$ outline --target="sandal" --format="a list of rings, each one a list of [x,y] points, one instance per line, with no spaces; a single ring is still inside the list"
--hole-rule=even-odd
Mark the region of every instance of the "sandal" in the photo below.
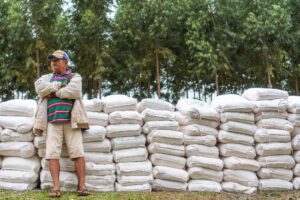
[[[86,196],[90,195],[90,192],[86,189],[82,189],[84,190],[78,190],[78,196]]]
[[[57,198],[61,197],[61,193],[60,190],[53,190],[49,193],[49,197],[52,198]]]

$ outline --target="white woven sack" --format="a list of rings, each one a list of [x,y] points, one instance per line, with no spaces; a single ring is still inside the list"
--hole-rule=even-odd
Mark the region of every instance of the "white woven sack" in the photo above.
[[[116,188],[116,191],[119,192],[150,192],[152,191],[152,187],[151,185],[147,183],[147,184],[132,185],[128,186],[122,186],[121,184],[117,183],[115,184]]]
[[[293,172],[294,176],[300,176],[300,163],[296,163],[296,164],[293,169]]]
[[[229,192],[241,193],[248,194],[252,194],[257,192],[257,187],[250,187],[242,185],[238,183],[232,182],[222,182],[222,184],[221,185],[223,190]]]
[[[266,157],[260,156],[257,159],[261,167],[272,168],[281,168],[290,169],[294,167],[295,163],[295,161],[293,157],[289,155],[278,155],[274,156],[264,156]]]
[[[155,154],[150,155],[150,160],[154,166],[163,166],[175,168],[179,169],[183,169],[185,167],[186,163],[186,159],[182,157],[170,155],[157,153],[153,153]]]
[[[175,115],[176,119],[179,123],[181,125],[186,126],[184,125],[196,124],[200,124],[205,126],[209,126],[210,127],[215,128],[219,126],[220,122],[219,120],[211,120],[205,119],[193,118],[189,117],[191,116],[185,115],[179,112],[175,112]]]
[[[39,176],[39,174],[34,172],[23,171],[7,170],[2,170],[4,169],[0,170],[0,181],[3,182],[20,183],[29,183],[33,184],[34,183],[38,180]]]
[[[149,183],[150,185],[153,181],[153,178],[152,173],[151,175],[145,176],[117,176],[117,179],[118,183],[124,186],[134,185],[145,184]]]
[[[184,156],[185,154],[185,146],[183,145],[175,145],[160,143],[155,142],[148,145],[148,149],[149,153],[159,153],[171,155],[178,156]]]
[[[192,136],[184,134],[184,143],[185,145],[194,144],[204,145],[209,146],[211,147],[216,145],[217,141],[216,137],[212,135],[200,136]]]
[[[143,135],[138,135],[140,136],[123,137],[119,137],[113,138],[111,140],[112,149],[116,150],[132,148],[145,147],[146,139],[147,138]]]
[[[166,130],[152,130],[147,136],[147,142],[150,143],[156,142],[169,144],[178,145],[182,145],[183,143],[183,133],[178,131]]]
[[[254,124],[247,124],[238,122],[228,121],[230,122],[223,123],[220,125],[220,129],[231,132],[244,134],[253,136],[254,135],[257,128],[256,127]]]
[[[0,136],[1,142],[32,142],[34,137],[34,136],[31,130],[27,133],[19,133],[15,131],[8,129],[3,129],[5,130],[1,131],[1,135]]]
[[[102,112],[104,104],[103,100],[98,99],[94,98],[95,99],[87,100],[82,100],[84,106],[86,111],[89,112]]]
[[[4,182],[0,181],[0,188],[6,190],[23,191],[31,190],[37,187],[38,186],[38,182],[32,183],[16,183]]]
[[[252,112],[254,109],[254,104],[238,95],[232,94],[228,94],[226,95],[222,95],[218,96],[213,99],[211,104],[215,109],[221,113],[224,112]]]
[[[222,160],[218,158],[211,158],[196,156],[192,156],[188,158],[187,159],[187,166],[190,167],[201,167],[210,169],[219,171],[222,170],[224,165]]]
[[[289,114],[288,116],[288,120],[295,126],[300,126],[300,114]]]
[[[94,125],[90,125],[89,129],[82,131],[83,142],[90,142],[103,141],[105,138],[106,132],[106,128],[102,126]]]
[[[259,112],[270,111],[274,111],[279,113],[281,112],[285,112],[287,109],[288,103],[286,99],[273,99],[275,100],[270,100],[256,101],[254,102],[255,106],[255,108],[254,112],[258,113]]]
[[[111,164],[113,161],[113,157],[112,153],[107,153],[91,152],[85,152],[84,157],[85,155],[85,161],[87,162],[91,162],[97,164]]]
[[[185,115],[187,115],[191,117],[192,118],[201,119],[205,119],[209,120],[218,121],[220,118],[219,114],[213,107],[206,103],[202,101],[194,99],[180,99],[177,103],[176,107],[178,111]]]
[[[295,177],[292,182],[293,184],[294,189],[299,190],[300,188],[300,177]]]
[[[194,136],[201,136],[212,135],[216,137],[218,134],[218,133],[217,129],[202,125],[198,124],[192,124],[185,126],[181,126],[179,127],[179,131],[184,133],[185,135]]]
[[[92,125],[107,126],[108,124],[108,115],[107,113],[97,112],[87,112],[87,116],[89,124]]]
[[[110,125],[106,127],[106,133],[108,138],[122,137],[133,136],[137,136],[141,134],[141,126],[137,124],[120,124],[118,125]]]
[[[154,191],[175,191],[173,192],[180,191],[186,191],[187,189],[187,183],[183,183],[172,181],[159,179],[155,179],[152,186]]]
[[[150,122],[146,122],[143,127],[143,133],[145,134],[149,134],[151,131],[156,130],[172,130],[177,131],[179,126],[177,121],[148,121]]]
[[[87,184],[96,186],[103,185],[110,185],[115,183],[116,178],[115,174],[111,174],[113,175],[97,176],[91,175],[87,175],[85,176],[85,180]]]
[[[272,118],[287,119],[288,117],[288,113],[285,111],[281,112],[275,111],[265,111],[263,112],[259,112],[255,114],[255,121],[259,121],[259,120]]]
[[[214,182],[215,181],[203,180],[190,180],[188,184],[188,191],[197,192],[220,192],[222,191],[222,187],[221,187],[220,183]]]
[[[86,186],[89,191],[98,192],[114,192],[115,190],[115,185],[114,183],[110,184],[102,185],[92,185],[88,183],[86,183]]]
[[[298,150],[297,150],[293,152],[293,156],[294,160],[298,163],[300,163],[300,151]]]
[[[104,140],[100,142],[91,142],[83,143],[84,151],[87,152],[96,152],[109,153],[111,150],[111,144],[109,140],[107,139]]]
[[[262,179],[283,179],[281,180],[291,181],[293,178],[293,170],[288,169],[276,168],[262,168],[258,171],[257,175]]]
[[[288,97],[288,92],[281,90],[277,89],[265,88],[251,88],[249,89],[248,89],[241,95],[245,98],[254,101],[266,100],[281,99],[287,99]]]
[[[221,183],[220,182],[223,180],[223,171],[218,171],[205,168],[201,167],[193,167],[188,169],[188,173],[190,178],[193,179],[208,180]]]
[[[270,119],[263,119],[258,121],[257,124],[256,124],[258,128],[274,129],[285,130],[290,132],[293,131],[293,124],[287,120],[281,119],[272,118]]]
[[[227,157],[223,158],[224,166],[224,167],[228,169],[239,170],[243,170],[254,171],[254,172],[259,170],[260,166],[258,162],[258,161],[251,159],[242,158],[231,156],[232,157]]]
[[[281,155],[286,155],[291,154],[292,150],[292,147],[291,142],[283,143],[275,142],[271,142],[273,143],[260,143],[256,145],[256,151],[258,155],[263,156]]]
[[[260,179],[258,189],[261,190],[270,190],[275,191],[292,190],[293,188],[293,184],[290,182],[285,180],[277,179]]]
[[[37,109],[37,105],[36,101],[32,100],[14,99],[4,102],[0,103],[0,115],[3,116],[17,116],[30,117],[34,117]]]
[[[148,156],[148,152],[146,148],[132,148],[130,149],[114,150],[113,153],[114,160],[116,163],[123,162],[133,162],[146,161]]]
[[[288,99],[288,112],[293,113],[295,113],[300,114],[300,97],[298,96],[289,96]]]
[[[234,143],[248,145],[252,145],[254,144],[254,140],[253,136],[237,133],[225,131],[224,130],[220,130],[218,136],[218,141],[222,143]]]
[[[252,113],[247,113],[231,112],[225,112],[220,114],[222,124],[223,123],[230,121],[233,121],[243,123],[250,124],[254,124],[254,114]]]
[[[223,156],[227,157],[232,156],[244,158],[253,159],[256,157],[256,152],[254,147],[252,146],[245,145],[239,144],[227,143],[229,144],[220,144],[219,147],[220,155]]]
[[[241,170],[236,170],[226,169],[223,171],[224,175],[224,181],[230,182],[234,182],[250,187],[257,187],[258,185],[258,179],[256,173],[251,171]]]
[[[106,113],[110,113],[116,111],[121,111],[136,110],[137,106],[137,100],[133,98],[123,95],[112,95],[108,96],[103,99],[104,103],[103,111]]]
[[[2,170],[10,170],[21,171],[30,172],[39,173],[41,165],[40,160],[41,159],[36,156],[34,156],[29,158],[13,157],[4,157],[2,160]]]
[[[194,156],[208,157],[213,158],[219,158],[219,149],[216,147],[211,147],[203,145],[191,144],[193,145],[190,145],[186,146],[186,155],[187,157]]]
[[[257,129],[254,136],[255,140],[255,142],[259,143],[274,142],[289,142],[291,139],[290,132],[284,130],[270,129],[265,129],[259,128],[261,129]]]
[[[139,112],[143,112],[144,110],[148,108],[149,109],[164,111],[169,111],[174,112],[175,108],[172,104],[163,100],[158,99],[154,99],[146,98],[147,99],[143,99],[138,105],[138,110]]]
[[[1,142],[0,145],[0,155],[5,156],[14,156],[19,157],[28,158],[32,157],[35,153],[36,151],[34,146],[32,142]]]
[[[292,144],[293,150],[300,150],[300,135],[296,135],[292,140]]]
[[[142,118],[141,114],[136,111],[115,111],[109,114],[109,123],[112,124],[137,124],[142,125]]]
[[[0,126],[4,128],[14,130],[18,132],[19,133],[26,133],[32,130],[34,123],[34,117],[29,117],[11,116],[0,116]]]
[[[188,172],[182,169],[177,169],[169,167],[161,166],[155,166],[153,169],[153,175],[156,179],[160,179],[173,181],[185,183],[186,182],[189,180],[189,176]]]
[[[168,111],[162,110],[156,110],[147,108],[141,113],[143,121],[145,122],[152,121],[174,121],[176,120],[175,116],[175,112]]]
[[[122,176],[149,176],[152,172],[152,163],[148,160],[146,161],[140,162],[136,162],[120,163],[116,164],[116,167],[117,175]]]

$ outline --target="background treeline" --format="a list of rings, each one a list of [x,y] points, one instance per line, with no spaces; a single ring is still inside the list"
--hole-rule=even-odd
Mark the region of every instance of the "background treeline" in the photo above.
[[[291,94],[298,94],[300,85],[300,0],[136,0],[0,0],[0,98],[4,100],[14,98],[36,98],[33,83],[36,78],[50,71],[47,55],[57,49],[68,51],[76,71],[83,75],[84,93],[88,98],[99,97],[116,93],[130,95],[139,99],[156,96],[174,102],[182,96],[204,99],[209,98],[214,94],[221,94],[229,92],[240,93],[243,89],[255,86],[286,89]]]

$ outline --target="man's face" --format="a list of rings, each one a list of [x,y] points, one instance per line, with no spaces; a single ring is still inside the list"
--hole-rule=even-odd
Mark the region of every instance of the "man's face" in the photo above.
[[[68,61],[66,60],[64,60],[53,58],[51,60],[51,68],[54,72],[59,73],[64,73],[68,65]]]

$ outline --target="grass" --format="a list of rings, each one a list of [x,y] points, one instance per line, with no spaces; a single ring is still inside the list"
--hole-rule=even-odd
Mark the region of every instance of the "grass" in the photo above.
[[[217,199],[224,200],[232,200],[236,199],[241,200],[267,199],[282,200],[300,200],[300,191],[291,191],[289,192],[259,192],[255,195],[248,195],[229,193],[225,192],[219,193],[208,193],[204,192],[200,193],[192,192],[162,192],[140,193],[126,193],[114,192],[98,193],[94,193],[88,197],[77,197],[77,194],[73,192],[64,192],[60,200],[73,200],[77,199],[92,200],[139,200],[213,200]],[[48,199],[48,191],[39,190],[35,190],[26,192],[18,192],[6,190],[0,190],[0,199],[15,200],[39,200]]]

